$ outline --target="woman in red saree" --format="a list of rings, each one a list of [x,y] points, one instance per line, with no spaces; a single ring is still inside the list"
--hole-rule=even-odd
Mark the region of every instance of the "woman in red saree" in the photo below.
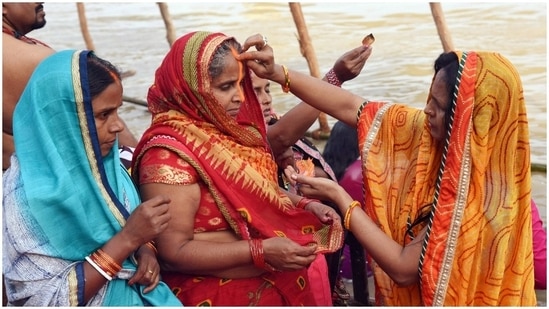
[[[272,50],[268,47],[260,52],[245,52],[240,56],[258,76],[270,79],[288,88],[304,101],[358,129],[365,191],[365,204],[362,210],[342,188],[329,180],[296,175],[289,169],[288,176],[298,183],[303,195],[334,200],[344,215],[344,226],[349,228],[373,259],[377,304],[393,306],[441,305],[456,306],[535,306],[532,240],[530,157],[528,124],[521,80],[514,66],[501,54],[490,52],[454,52],[443,54],[435,64],[435,73],[426,107],[423,111],[399,104],[371,102],[336,87],[317,82],[305,75],[274,64]],[[244,45],[244,50],[258,40],[258,36],[251,36]]]
[[[169,226],[156,241],[159,256],[164,269],[163,278],[182,302],[188,306],[315,305],[307,275],[307,266],[321,253],[334,251],[341,247],[343,235],[339,217],[333,209],[323,204],[282,193],[277,182],[277,168],[266,139],[266,126],[246,67],[235,59],[241,48],[235,39],[219,33],[192,32],[176,41],[156,72],[154,84],[149,88],[148,105],[152,115],[152,126],[145,132],[135,151],[132,173],[140,185],[142,197],[163,194],[171,198],[170,209],[171,220]],[[295,204],[305,206],[307,210],[296,208]],[[263,41],[255,47],[260,49],[264,47]]]

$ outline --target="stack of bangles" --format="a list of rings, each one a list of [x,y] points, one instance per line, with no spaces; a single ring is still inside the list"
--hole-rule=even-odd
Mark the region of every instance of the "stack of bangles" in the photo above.
[[[149,241],[151,242],[147,242],[145,245],[151,249],[153,252],[154,250],[155,255],[159,254],[158,253],[157,249],[155,245],[154,241]]]
[[[101,249],[97,250],[90,255],[85,257],[86,261],[91,265],[105,278],[110,282],[116,274],[122,269],[121,265],[116,262],[111,256],[106,253]]]
[[[265,269],[271,272],[277,271],[274,267],[269,264],[265,262],[263,246],[262,239],[250,239],[248,240],[250,251],[254,265],[259,268],[261,269]]]
[[[350,230],[350,226],[351,220],[352,211],[355,207],[359,207],[361,203],[355,200],[351,202],[351,203],[348,207],[345,213],[343,224],[344,222],[344,225],[345,229]]]
[[[311,199],[303,197],[304,198],[301,198],[295,206],[297,208],[304,209],[308,204],[312,202],[316,202],[321,203],[321,201],[317,199]]]

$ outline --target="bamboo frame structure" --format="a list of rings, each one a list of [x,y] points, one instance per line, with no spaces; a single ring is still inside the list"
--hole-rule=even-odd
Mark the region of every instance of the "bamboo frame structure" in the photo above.
[[[440,39],[443,47],[444,52],[449,52],[455,49],[454,47],[450,33],[445,20],[441,5],[440,3],[433,3],[429,3],[431,11],[437,30]]]
[[[156,4],[159,6],[160,12],[166,28],[166,36],[169,46],[171,47],[176,39],[176,34],[169,11],[167,3],[160,2]]]
[[[85,41],[86,47],[89,50],[95,50],[95,45],[94,47],[93,41],[88,29],[87,20],[85,13],[85,10],[84,3],[80,2],[76,2],[77,8],[80,26],[84,41]]]
[[[297,39],[300,45],[300,51],[307,61],[311,76],[320,78],[320,72],[318,62],[302,11],[300,2],[289,2],[289,7],[298,32]],[[453,49],[453,45],[451,37],[445,21],[443,12],[440,3],[434,3],[429,3],[431,10],[444,51],[449,51]],[[176,34],[169,11],[167,3],[163,2],[157,2],[166,30],[166,38],[170,47],[171,47],[176,38]],[[85,12],[84,3],[77,1],[77,7],[81,30],[87,49],[96,50],[92,38],[89,32]],[[310,135],[315,139],[328,139],[331,129],[328,123],[327,115],[321,112],[318,118],[320,128],[313,131]],[[134,98],[124,97],[125,101],[143,106],[147,106],[146,101]],[[134,75],[135,71],[122,72],[123,77]]]
[[[311,76],[319,78],[320,76],[320,71],[315,51],[310,38],[305,20],[302,11],[300,3],[289,3],[291,13],[298,32],[298,41],[300,45],[300,53],[306,58]],[[331,129],[329,126],[326,113],[321,112],[318,117],[319,124],[320,128],[311,133],[312,138],[317,139],[328,139]]]

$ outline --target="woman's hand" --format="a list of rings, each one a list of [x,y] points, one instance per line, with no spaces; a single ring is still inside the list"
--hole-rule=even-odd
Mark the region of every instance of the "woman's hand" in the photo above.
[[[168,205],[170,201],[169,197],[159,195],[148,200],[139,205],[132,213],[128,219],[125,226],[120,233],[124,235],[125,239],[134,245],[134,251],[140,246],[152,240],[165,230],[171,217],[168,211]]]
[[[243,51],[236,60],[245,61],[247,66],[254,71],[254,72],[258,77],[268,79],[276,82],[280,84],[284,83],[284,73],[281,67],[275,64],[273,50],[266,42],[266,39],[261,33],[248,37],[242,46]],[[256,48],[256,51],[248,51],[248,49],[253,46]]]
[[[138,264],[137,270],[130,280],[128,282],[129,286],[137,283],[147,287],[142,292],[147,293],[151,291],[157,286],[160,281],[160,267],[156,256],[156,252],[146,245],[142,245],[136,253],[135,257],[136,257]]]
[[[283,152],[278,154],[274,154],[275,160],[277,164],[278,167],[283,170],[284,169],[288,166],[290,166],[294,167],[295,165],[295,159],[294,152],[292,148],[293,147],[286,147],[284,151]]]
[[[335,188],[340,186],[337,183],[327,178],[306,176],[298,173],[293,167],[287,166],[284,171],[285,176],[290,182],[290,184],[298,188],[298,192],[307,197],[322,200],[327,200],[335,202],[334,197],[337,193]]]
[[[344,209],[342,210],[343,204],[344,206],[349,199],[352,200],[350,196],[338,183],[326,178],[305,176],[297,173],[293,167],[288,166],[284,171],[286,177],[289,181],[291,185],[296,187],[299,193],[306,197],[319,199],[320,200],[331,201],[337,204],[341,212],[344,213]]]
[[[322,223],[327,224],[337,224],[341,225],[341,218],[333,208],[329,206],[322,203],[313,201],[306,205],[305,209],[313,213]]]
[[[361,45],[361,46],[353,49],[345,53],[339,58],[338,58],[333,67],[334,72],[338,78],[342,83],[353,79],[360,74],[364,66],[366,61],[369,57],[371,55],[372,49],[370,46],[365,45]]]
[[[307,267],[315,260],[316,256],[315,252],[317,248],[317,245],[306,246],[302,246],[287,238],[281,237],[274,237],[263,240],[263,245],[265,262],[269,264],[279,271],[289,271],[298,270]]]

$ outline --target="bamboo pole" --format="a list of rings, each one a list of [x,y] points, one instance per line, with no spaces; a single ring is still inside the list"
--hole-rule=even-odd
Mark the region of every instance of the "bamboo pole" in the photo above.
[[[86,16],[85,14],[85,10],[84,3],[81,2],[77,2],[77,8],[80,26],[86,46],[87,50],[95,50],[94,44],[88,29]]]
[[[148,106],[147,102],[144,100],[142,100],[135,98],[124,95],[123,96],[123,101],[139,105],[146,107]]]
[[[440,3],[433,3],[429,3],[434,21],[435,21],[436,28],[442,44],[444,52],[448,52],[454,50],[454,47],[451,36],[446,24],[443,11]]]
[[[166,37],[170,47],[172,46],[175,40],[176,36],[171,17],[169,12],[167,3],[161,2],[160,2],[156,4],[158,4],[166,29],[167,32]]]
[[[300,46],[300,50],[303,56],[306,58],[311,75],[318,78],[320,77],[320,72],[315,52],[310,38],[308,32],[305,20],[304,19],[300,3],[291,3],[290,1],[289,6],[299,35],[298,39]],[[328,123],[326,114],[321,112],[318,117],[320,128],[312,132],[312,137],[316,139],[327,138],[331,130]]]
[[[449,52],[455,49],[454,47],[450,33],[446,24],[441,4],[437,2],[438,3],[429,3],[431,9],[432,15],[436,25],[437,31],[441,41],[443,48],[444,52]],[[540,163],[531,163],[531,171],[534,172],[546,173],[547,168],[546,164]]]

